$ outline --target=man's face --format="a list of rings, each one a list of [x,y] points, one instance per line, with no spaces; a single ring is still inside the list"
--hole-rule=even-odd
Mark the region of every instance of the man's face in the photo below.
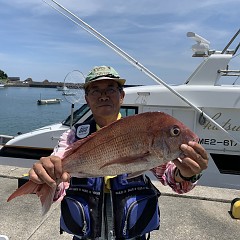
[[[124,91],[120,92],[119,89],[117,82],[113,80],[100,80],[90,84],[86,92],[86,96],[85,97],[88,104],[92,111],[94,116],[99,116],[103,117],[116,116],[119,112],[120,107],[123,101],[124,95],[125,95]]]

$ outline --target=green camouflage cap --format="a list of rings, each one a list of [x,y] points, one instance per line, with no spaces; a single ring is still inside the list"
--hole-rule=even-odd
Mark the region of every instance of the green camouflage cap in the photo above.
[[[125,79],[121,79],[119,75],[115,70],[114,68],[107,66],[96,66],[90,71],[85,80],[84,88],[86,89],[89,85],[92,82],[102,80],[113,80],[117,82],[121,85],[124,85],[126,80]]]

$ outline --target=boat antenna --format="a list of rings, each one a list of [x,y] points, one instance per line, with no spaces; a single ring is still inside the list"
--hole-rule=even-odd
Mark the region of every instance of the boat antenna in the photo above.
[[[49,0],[54,3],[61,9],[67,13],[68,14],[66,14],[44,0],[41,0],[58,12],[83,29],[95,37],[109,47],[135,67],[137,68],[148,76],[153,80],[159,84],[163,85],[182,100],[194,109],[202,116],[204,117],[224,132],[235,141],[240,145],[240,141],[238,140],[234,137],[226,130],[219,124],[209,116],[183,96],[180,94],[161,79],[149,70],[139,62],[124,51],[104,36],[80,18],[71,12],[63,6],[54,0]]]

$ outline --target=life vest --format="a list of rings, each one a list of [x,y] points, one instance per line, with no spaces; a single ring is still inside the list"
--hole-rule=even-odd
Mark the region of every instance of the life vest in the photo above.
[[[158,205],[158,197],[161,195],[157,188],[153,185],[148,177],[143,175],[133,178],[127,180],[127,173],[110,179],[110,184],[111,188],[109,193],[112,201],[112,206],[114,229],[114,234],[118,240],[141,236],[154,230],[159,228],[160,222],[160,213]],[[70,181],[70,185],[66,192],[66,195],[61,203],[61,213],[60,224],[61,232],[65,231],[78,237],[81,239],[89,238],[93,239],[101,236],[102,222],[102,214],[104,203],[104,188],[105,183],[103,177],[91,178],[80,178],[72,177]],[[84,138],[96,131],[96,122],[93,120],[75,125],[75,136],[77,140]]]

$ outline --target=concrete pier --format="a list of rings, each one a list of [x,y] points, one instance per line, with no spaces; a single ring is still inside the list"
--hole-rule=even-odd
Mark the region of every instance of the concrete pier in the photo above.
[[[151,240],[231,240],[236,240],[240,239],[240,220],[233,219],[229,213],[232,199],[240,197],[240,190],[207,187],[203,186],[198,186],[189,193],[182,195],[175,194],[169,187],[162,186],[160,182],[154,181],[154,183],[160,190],[162,194],[159,200],[161,210],[161,225],[160,230],[156,231],[151,234]],[[17,179],[23,176],[23,174],[28,173],[28,169],[9,166],[0,165],[0,235],[5,235],[12,240],[37,240],[42,239],[47,240],[60,239],[69,240],[73,237],[67,234],[59,235],[59,220],[60,212],[59,203],[54,203],[46,216],[41,217],[41,205],[39,199],[34,195],[28,195],[17,198],[8,203],[6,201],[9,196],[17,187]]]

